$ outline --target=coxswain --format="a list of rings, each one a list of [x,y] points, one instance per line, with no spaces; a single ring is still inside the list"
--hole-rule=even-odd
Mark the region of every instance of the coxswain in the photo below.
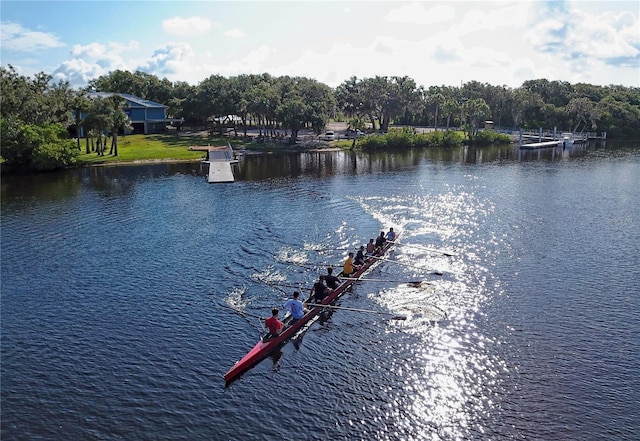
[[[265,325],[268,330],[273,337],[278,336],[282,330],[284,324],[278,319],[279,309],[277,308],[273,308],[271,317],[265,320]]]

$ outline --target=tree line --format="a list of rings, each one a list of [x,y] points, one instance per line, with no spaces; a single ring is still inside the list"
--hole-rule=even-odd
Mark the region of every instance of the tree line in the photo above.
[[[431,126],[438,130],[461,128],[470,142],[476,139],[485,120],[492,120],[497,128],[557,128],[564,131],[606,131],[609,138],[640,136],[640,87],[600,86],[542,79],[526,81],[518,89],[471,81],[460,86],[421,86],[408,76],[378,76],[371,78],[351,77],[334,89],[313,79],[287,76],[275,77],[268,74],[246,74],[230,77],[211,75],[195,86],[181,81],[173,82],[142,72],[115,71],[90,81],[86,88],[72,89],[68,82],[54,81],[50,75],[40,73],[31,78],[18,74],[12,66],[0,68],[1,156],[4,163],[15,168],[47,169],[71,165],[82,146],[79,138],[74,142],[67,133],[76,133],[81,129],[86,135],[84,149],[100,155],[106,154],[106,133],[112,136],[109,154],[117,155],[117,135],[128,123],[124,109],[124,101],[116,96],[104,99],[86,98],[89,91],[126,93],[167,105],[167,117],[182,120],[185,126],[206,126],[217,123],[223,129],[220,116],[236,115],[240,122],[234,129],[258,128],[264,136],[274,136],[281,130],[287,133],[288,141],[294,143],[301,128],[309,128],[320,135],[329,120],[346,120],[352,129],[370,129],[386,133],[390,125]]]

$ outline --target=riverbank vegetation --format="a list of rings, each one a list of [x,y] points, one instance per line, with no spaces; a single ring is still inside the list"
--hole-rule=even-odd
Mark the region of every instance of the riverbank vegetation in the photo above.
[[[410,148],[453,147],[462,145],[465,141],[465,135],[463,131],[453,130],[439,131],[435,131],[424,133],[416,133],[415,129],[407,127],[402,128],[392,129],[387,133],[380,136],[367,136],[360,140],[359,144],[359,148],[363,150],[378,150]],[[484,146],[496,144],[509,144],[511,141],[510,136],[492,131],[488,130],[479,132],[474,143],[477,146]]]
[[[227,77],[212,75],[196,85],[170,81],[142,72],[115,71],[90,81],[86,88],[74,89],[66,82],[54,82],[50,75],[41,73],[32,78],[23,76],[9,66],[0,68],[0,124],[2,141],[0,155],[4,170],[46,170],[90,162],[106,162],[114,160],[179,159],[196,154],[163,138],[156,140],[170,143],[157,150],[148,146],[139,146],[130,135],[123,142],[121,134],[132,131],[124,100],[117,96],[88,98],[88,91],[125,93],[166,105],[167,117],[174,121],[174,129],[194,127],[221,138],[227,135],[250,146],[295,145],[303,128],[319,136],[329,121],[344,121],[353,130],[365,130],[379,135],[357,138],[348,148],[376,149],[406,147],[423,148],[464,142],[475,145],[506,141],[496,131],[484,130],[486,125],[495,129],[519,129],[556,128],[560,131],[607,131],[607,137],[640,137],[640,87],[598,86],[581,83],[577,84],[543,79],[527,81],[515,89],[471,81],[458,87],[417,85],[410,77],[350,78],[334,89],[313,79],[301,77],[274,77],[268,74]],[[427,134],[415,134],[410,129],[417,126],[429,126],[434,132]],[[257,132],[258,144],[247,135],[249,131]],[[392,124],[410,128],[390,131]],[[233,115],[232,124],[224,117]]]

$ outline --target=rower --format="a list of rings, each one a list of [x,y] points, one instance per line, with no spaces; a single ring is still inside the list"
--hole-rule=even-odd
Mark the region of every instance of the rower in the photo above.
[[[331,290],[336,289],[339,285],[340,281],[339,281],[338,277],[334,276],[333,274],[333,270],[332,266],[327,268],[327,273],[324,277],[324,279],[328,288],[333,289]]]
[[[358,267],[364,264],[365,254],[365,250],[364,246],[360,246],[360,247],[354,259],[354,264],[357,268]]]
[[[350,277],[354,272],[354,267],[353,262],[354,254],[353,252],[349,252],[347,258],[344,263],[343,270],[343,275],[346,277]]]
[[[265,320],[265,325],[270,332],[271,336],[275,337],[279,335],[283,327],[283,323],[278,319],[279,309],[277,308],[273,308],[271,317]]]
[[[375,246],[374,239],[370,239],[370,240],[366,247],[366,254],[369,256],[373,255],[375,252]]]
[[[315,303],[321,303],[324,298],[330,293],[330,289],[325,285],[325,277],[322,275],[320,275],[318,281],[314,283],[311,289],[310,295],[315,301]]]
[[[297,321],[302,318],[307,311],[304,307],[303,303],[299,299],[300,292],[294,290],[293,298],[289,299],[284,303],[284,307],[290,311],[292,318],[291,325]]]
[[[386,240],[389,241],[393,242],[395,239],[396,235],[393,229],[393,227],[391,227],[387,233],[385,237]]]
[[[385,235],[384,231],[381,231],[375,242],[375,247],[377,250],[381,249],[384,245],[386,241]]]

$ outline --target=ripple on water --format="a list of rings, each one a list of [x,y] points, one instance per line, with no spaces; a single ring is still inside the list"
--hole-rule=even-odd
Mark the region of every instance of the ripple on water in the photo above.
[[[9,197],[2,199],[2,439],[279,439],[294,432],[302,439],[579,439],[586,433],[596,439],[633,439],[637,432],[638,358],[638,250],[640,238],[627,220],[637,218],[637,188],[629,183],[639,174],[636,162],[616,161],[614,165],[512,164],[498,167],[412,162],[403,165],[400,152],[389,162],[339,153],[331,161],[316,154],[290,165],[295,173],[273,160],[274,176],[242,179],[232,186],[208,186],[197,172],[178,167],[178,174],[151,167],[138,175],[129,169],[93,171],[66,193]],[[266,359],[229,388],[223,388],[222,374],[254,345],[260,334],[259,322],[220,305],[264,316],[296,287],[307,288],[327,264],[340,265],[347,251],[392,225],[402,232],[400,246],[369,277],[341,300],[343,306],[407,316],[407,320],[343,310],[315,323],[296,344],[285,345],[279,359]],[[425,281],[420,287],[403,283],[417,279]],[[456,250],[447,255],[433,251]]]

